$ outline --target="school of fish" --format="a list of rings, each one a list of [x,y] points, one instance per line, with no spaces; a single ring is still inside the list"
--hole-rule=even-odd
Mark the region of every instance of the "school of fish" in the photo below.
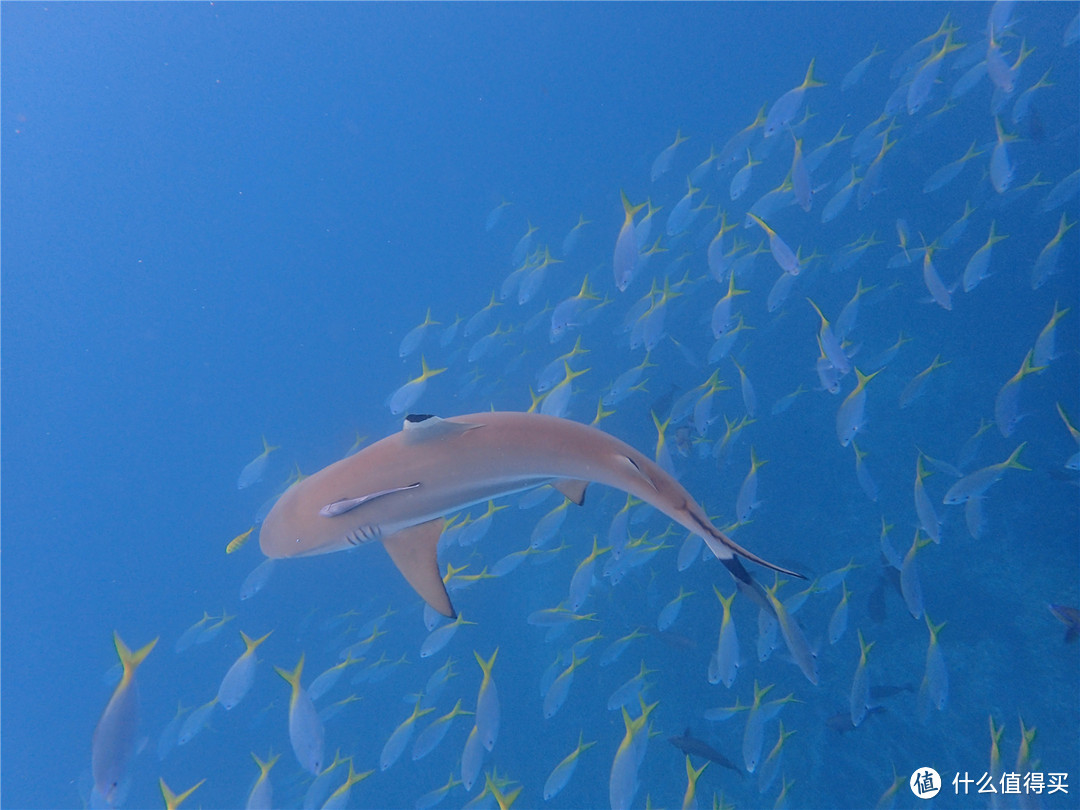
[[[209,807],[705,807],[894,806],[929,740],[980,721],[952,771],[1072,770],[1077,759],[1039,745],[1031,715],[1006,712],[979,691],[980,642],[947,607],[988,576],[1002,603],[983,607],[986,633],[1027,605],[1053,650],[1077,637],[1076,592],[1046,591],[1024,573],[1026,558],[1057,555],[1076,583],[1076,540],[1024,534],[1025,515],[1053,487],[1076,494],[1080,440],[1076,311],[1078,167],[1062,173],[1057,155],[1077,143],[1076,100],[1060,96],[1054,79],[1077,66],[1077,22],[1048,31],[1037,8],[998,1],[978,29],[945,19],[902,51],[874,48],[834,76],[811,61],[802,77],[776,77],[775,95],[742,119],[719,114],[714,133],[683,132],[609,187],[594,209],[543,224],[525,200],[503,201],[479,219],[476,238],[505,245],[505,266],[477,280],[476,309],[455,313],[423,300],[400,337],[401,380],[379,392],[400,433],[376,424],[322,470],[285,476],[287,450],[269,443],[239,471],[237,489],[263,489],[266,503],[243,525],[223,526],[218,554],[246,566],[233,594],[152,640],[116,636],[112,691],[91,739],[89,806],[122,807],[134,780],[158,786],[168,808],[194,795]],[[169,679],[168,656],[189,660],[216,648],[232,660],[195,692],[177,683],[175,717],[141,715],[138,679]],[[857,93],[879,100],[876,119],[829,113]],[[241,754],[243,765],[227,781],[208,759]],[[275,588],[306,605],[303,615],[273,609]],[[1048,662],[1018,648],[1038,690]],[[955,160],[928,161],[947,144],[956,144]],[[836,778],[850,791],[823,799]],[[1049,114],[1071,104],[1071,125]],[[194,785],[177,796],[165,782]]]

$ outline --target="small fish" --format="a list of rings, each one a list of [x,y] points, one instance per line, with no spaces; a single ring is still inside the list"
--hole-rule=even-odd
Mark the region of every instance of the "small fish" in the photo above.
[[[159,779],[159,785],[163,798],[165,802],[166,810],[177,810],[186,799],[199,787],[207,780],[201,780],[192,787],[178,795],[171,790],[161,777]]]
[[[399,759],[412,737],[418,719],[435,710],[431,708],[421,708],[421,702],[417,701],[414,705],[411,715],[398,725],[387,740],[382,749],[379,760],[380,771],[386,771]]]
[[[241,635],[246,647],[245,651],[231,666],[224,677],[220,685],[217,696],[224,709],[230,710],[240,702],[247,693],[253,683],[257,661],[255,654],[256,649],[270,636],[273,631],[255,640],[249,637],[241,631]]]
[[[1077,195],[1080,190],[1080,169],[1077,169],[1057,183],[1051,191],[1044,197],[1039,206],[1041,211],[1046,212],[1052,211]]]
[[[1032,364],[1033,351],[1029,349],[1020,368],[1000,389],[995,399],[995,421],[1001,434],[1006,438],[1012,435],[1023,416],[1020,412],[1019,398],[1021,383],[1028,375],[1042,371],[1045,367]]]
[[[751,467],[740,487],[736,504],[736,518],[740,524],[749,522],[752,513],[760,504],[757,498],[758,470],[769,461],[757,459],[753,447],[751,447],[750,453]]]
[[[718,300],[713,309],[711,319],[711,326],[714,338],[719,339],[730,332],[735,324],[735,314],[733,309],[735,296],[744,294],[749,291],[735,288],[735,273],[730,273],[728,280],[728,288],[726,294]]]
[[[716,161],[717,171],[723,171],[736,161],[755,136],[758,129],[764,125],[766,120],[766,107],[762,106],[757,113],[753,121],[730,138],[721,149]]]
[[[402,340],[399,347],[399,357],[404,358],[413,353],[420,345],[428,329],[432,326],[441,325],[440,322],[433,320],[431,316],[431,310],[429,306],[424,320],[421,324],[413,328]]]
[[[963,288],[965,292],[970,292],[982,281],[990,275],[989,269],[993,245],[1007,238],[1007,234],[995,234],[995,222],[991,221],[989,236],[985,243],[979,247],[969,260],[963,274]]]
[[[710,683],[715,684],[722,681],[726,687],[730,688],[736,677],[739,661],[739,645],[735,627],[731,614],[731,608],[736,592],[732,592],[731,596],[725,598],[714,585],[714,591],[722,605],[722,618],[716,649],[709,662],[708,679]]]
[[[276,560],[272,558],[266,558],[258,566],[249,573],[242,583],[239,595],[242,602],[249,599],[261,590],[268,582],[276,564]]]
[[[793,276],[798,276],[801,271],[801,265],[795,254],[783,239],[768,225],[762,219],[752,212],[748,212],[747,216],[761,227],[766,233],[769,239],[769,246],[773,257],[777,264],[786,273]]]
[[[790,171],[795,199],[799,206],[806,212],[811,211],[813,192],[809,170],[802,151],[802,143],[801,139],[795,139],[793,160]]]
[[[1015,175],[1015,171],[1008,154],[1007,143],[1018,138],[1014,135],[1007,135],[1003,130],[999,119],[995,117],[995,126],[997,139],[991,155],[990,168],[990,176],[992,185],[997,193],[1002,194],[1010,187]]]
[[[348,806],[352,787],[372,774],[372,769],[361,773],[355,772],[351,759],[348,763],[348,773],[345,782],[332,793],[322,805],[322,810],[340,810]]]
[[[500,707],[497,688],[492,677],[492,671],[499,648],[497,646],[490,658],[486,661],[474,650],[474,656],[482,671],[482,680],[478,693],[475,717],[475,726],[479,735],[481,743],[487,751],[492,751],[500,730]]]
[[[866,384],[882,371],[880,369],[868,375],[863,374],[855,367],[858,382],[856,386],[844,400],[837,412],[836,421],[836,430],[838,439],[841,445],[845,447],[852,442],[857,432],[863,429],[865,425]]]
[[[1019,454],[1026,445],[1025,441],[1018,446],[1008,459],[1000,463],[991,465],[971,473],[958,480],[945,494],[943,503],[947,505],[954,505],[964,503],[970,499],[982,497],[984,492],[999,479],[1007,469],[1031,470],[1018,462]]]
[[[933,372],[947,365],[952,361],[942,361],[939,353],[926,369],[919,372],[903,389],[899,398],[899,405],[901,409],[906,408],[923,394],[928,379]]]
[[[237,485],[238,489],[245,489],[261,480],[267,466],[269,454],[280,447],[269,445],[264,435],[262,438],[263,448],[262,453],[250,461],[242,470],[238,478]]]
[[[857,85],[861,80],[871,61],[876,57],[886,52],[878,47],[876,42],[870,54],[862,59],[851,68],[845,76],[841,84],[841,90],[845,91]]]
[[[752,179],[752,171],[754,166],[760,165],[762,161],[754,161],[752,157],[751,151],[747,148],[747,163],[738,170],[733,177],[729,185],[729,195],[732,201],[736,201],[745,193]]]
[[[624,292],[632,281],[638,259],[638,249],[635,236],[633,218],[645,203],[632,206],[624,191],[621,196],[625,217],[616,241],[613,262],[616,286],[620,292]]]
[[[917,457],[916,479],[914,485],[914,501],[920,527],[935,543],[941,543],[941,522],[925,489],[923,481],[930,473],[926,472],[922,464],[923,455],[921,451]]]
[[[847,374],[851,368],[849,360],[843,349],[841,341],[834,332],[830,323],[821,310],[812,299],[806,298],[807,302],[813,307],[821,322],[818,333],[818,337],[822,351],[832,366],[842,374]]]
[[[463,624],[476,624],[473,622],[464,620],[462,616],[457,614],[455,621],[445,624],[431,631],[422,643],[420,650],[420,658],[430,657],[441,651],[450,641]]]
[[[841,599],[834,610],[828,626],[828,635],[830,644],[835,644],[843,636],[846,631],[848,623],[848,601],[851,594],[846,585],[846,580],[842,584],[842,594]]]
[[[811,88],[824,87],[825,83],[816,80],[813,75],[814,65],[813,59],[809,66],[804,79],[800,85],[788,91],[775,102],[770,109],[764,123],[764,137],[768,138],[775,134],[788,124],[795,118],[802,106],[806,91]]]
[[[612,711],[625,707],[643,696],[649,684],[645,679],[648,674],[656,671],[647,669],[642,660],[639,673],[621,685],[612,693],[607,702],[607,710]]]
[[[754,701],[748,709],[742,748],[744,759],[744,764],[748,773],[753,773],[760,759],[763,742],[763,737],[765,717],[762,708],[762,699],[775,685],[769,685],[763,688],[759,688],[757,681],[754,681]]]
[[[933,253],[937,245],[931,244],[926,246],[923,256],[923,277],[924,283],[935,303],[947,311],[952,311],[951,291],[943,282],[932,260]]]
[[[1042,249],[1033,266],[1031,277],[1031,289],[1039,289],[1053,276],[1059,272],[1058,260],[1062,245],[1062,240],[1067,232],[1076,225],[1076,221],[1068,223],[1066,213],[1063,213],[1055,235]]]
[[[428,810],[441,802],[448,792],[457,786],[464,784],[459,780],[455,780],[453,774],[451,774],[446,784],[427,793],[417,799],[414,806],[416,810]]]
[[[654,182],[669,170],[674,157],[674,153],[680,144],[690,139],[689,136],[681,136],[681,129],[678,129],[673,143],[663,149],[656,157],[652,165],[650,176],[651,181]]]
[[[873,477],[865,461],[867,453],[859,450],[857,444],[852,440],[851,445],[855,454],[856,462],[856,476],[861,488],[869,499],[873,502],[877,502],[879,491],[878,486]]]
[[[945,186],[957,177],[970,160],[985,153],[977,150],[974,140],[962,157],[947,164],[933,173],[925,182],[923,188],[923,194],[931,193]]]
[[[881,135],[882,142],[878,152],[867,168],[857,190],[857,208],[860,212],[868,205],[872,198],[883,191],[882,179],[885,155],[896,145],[897,141],[889,141],[889,135],[895,127],[895,120],[893,120]]]
[[[226,546],[226,554],[231,554],[239,550],[247,541],[254,530],[254,525],[251,528],[232,539]]]
[[[562,253],[564,257],[569,256],[575,249],[580,239],[580,235],[583,228],[593,222],[585,219],[580,213],[578,222],[567,234],[562,243]]]
[[[1055,335],[1058,321],[1068,313],[1071,308],[1059,309],[1055,300],[1054,310],[1049,321],[1040,332],[1033,349],[1033,356],[1032,361],[1035,366],[1039,366],[1045,369],[1051,362],[1060,356],[1056,350],[1056,345]]]
[[[387,400],[387,404],[392,414],[398,414],[409,411],[426,389],[428,380],[446,370],[446,368],[431,369],[427,366],[425,357],[421,356],[422,371],[420,375],[408,381],[394,392]]]
[[[575,749],[554,768],[546,780],[543,790],[544,800],[548,801],[556,796],[566,786],[576,769],[578,760],[581,754],[596,744],[596,741],[584,742],[583,737],[583,732],[579,732],[579,741]]]
[[[118,634],[114,631],[114,644],[123,667],[123,674],[112,695],[94,731],[92,743],[92,770],[95,793],[110,805],[116,802],[130,762],[135,753],[139,716],[139,693],[135,672],[157,643],[157,638],[133,653],[124,643]]]
[[[826,204],[822,212],[821,221],[824,224],[834,220],[844,211],[851,199],[858,185],[862,179],[856,176],[855,167],[851,166],[850,178],[847,184],[840,188]]]
[[[525,261],[527,255],[531,252],[533,244],[533,235],[539,230],[539,226],[533,226],[527,218],[527,230],[520,238],[516,244],[511,257],[510,266],[517,266],[521,264]],[[470,330],[466,330],[466,335],[470,334]]]
[[[264,762],[252,751],[252,756],[259,769],[260,773],[250,791],[245,806],[246,810],[271,810],[273,806],[273,787],[268,774],[280,757],[280,754],[268,757],[268,761]]]
[[[290,740],[297,759],[302,768],[315,776],[319,775],[324,764],[323,755],[324,730],[323,725],[306,690],[302,688],[300,681],[305,656],[301,653],[300,659],[295,669],[291,672],[275,667],[278,674],[290,684],[291,691],[288,720]]]
[[[704,763],[700,769],[695,769],[692,764],[690,756],[687,755],[685,761],[688,782],[684,794],[682,805],[682,810],[697,810],[698,806],[696,795],[696,788],[697,782],[709,763]]]
[[[461,709],[461,699],[458,699],[451,711],[431,722],[417,737],[413,749],[412,756],[413,762],[421,759],[435,749],[445,736],[453,720],[459,716],[473,716],[474,713]]]
[[[642,702],[642,711],[639,717],[632,719],[624,706],[622,710],[625,733],[613,759],[609,780],[609,799],[612,810],[629,810],[639,787],[638,770],[646,752],[646,747],[649,736],[648,725],[648,717],[659,703],[654,703],[647,706]]]
[[[752,383],[740,364],[733,357],[732,362],[735,366],[739,375],[740,381],[740,389],[744,406],[748,417],[754,417],[757,407],[757,397]]]
[[[935,51],[922,63],[908,87],[907,96],[907,109],[910,116],[916,113],[928,100],[941,69],[942,61],[946,55],[962,48],[962,44],[954,45],[951,38],[953,32],[949,31],[940,50]]]
[[[860,647],[860,657],[852,684],[849,701],[849,717],[852,728],[858,727],[864,720],[870,707],[870,696],[869,676],[867,670],[867,664],[869,652],[876,642],[867,643],[863,640],[861,628],[858,632],[858,639]]]
[[[758,788],[759,794],[764,794],[770,789],[781,769],[783,749],[788,738],[795,734],[795,730],[785,732],[782,719],[778,724],[778,739],[758,771]]]
[[[178,739],[178,745],[185,745],[197,736],[208,723],[215,707],[220,700],[215,696],[212,700],[193,710],[181,727]]]
[[[924,614],[923,597],[916,558],[917,552],[932,542],[932,538],[920,538],[920,530],[916,529],[913,541],[903,559],[900,569],[900,580],[901,592],[909,611],[914,618],[919,618]]]
[[[802,631],[798,624],[790,614],[784,603],[779,600],[776,594],[782,582],[778,577],[772,587],[765,590],[780,628],[781,633],[790,654],[808,680],[815,686],[818,682],[816,655],[810,648]],[[748,766],[748,770],[752,772],[753,768]]]
[[[921,719],[925,722],[931,707],[944,711],[948,695],[948,674],[944,658],[938,640],[938,635],[946,623],[935,625],[928,615],[924,614],[930,637],[926,658],[925,673],[917,698],[917,709]]]
[[[551,685],[544,698],[543,707],[543,712],[545,719],[549,719],[555,715],[566,700],[573,681],[574,671],[588,660],[588,656],[581,658],[577,658],[576,651],[571,652],[571,662],[558,676]]]
[[[691,208],[693,195],[700,191],[700,188],[695,188],[688,176],[687,181],[688,191],[673,208],[668,218],[666,226],[666,232],[668,236],[676,236],[686,231],[691,223]]]

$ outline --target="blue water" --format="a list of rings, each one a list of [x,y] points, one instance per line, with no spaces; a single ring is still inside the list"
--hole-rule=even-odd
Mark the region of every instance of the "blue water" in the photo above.
[[[1077,4],[1018,4],[998,41],[1009,66],[1032,46],[999,113],[1015,178],[1002,194],[986,178],[995,137],[993,85],[986,76],[941,112],[958,79],[985,56],[988,4],[4,4],[2,8],[3,690],[2,804],[6,807],[79,807],[91,803],[91,738],[116,682],[114,630],[133,648],[161,639],[138,671],[141,718],[123,806],[160,807],[159,776],[178,792],[206,778],[187,806],[242,807],[258,771],[248,752],[283,755],[271,772],[276,806],[301,807],[310,780],[289,747],[287,686],[272,666],[292,669],[303,652],[305,686],[390,605],[383,634],[317,707],[360,696],[326,726],[326,762],[336,749],[373,775],[353,788],[350,807],[406,807],[456,773],[470,721],[459,718],[435,753],[379,771],[380,749],[448,654],[457,673],[420,727],[461,701],[472,710],[481,678],[472,653],[497,654],[502,731],[483,768],[523,788],[515,807],[543,806],[543,781],[579,738],[596,741],[551,807],[608,807],[608,775],[625,727],[606,699],[646,662],[654,733],[641,760],[635,806],[679,806],[686,786],[685,757],[665,740],[689,728],[742,768],[745,715],[709,723],[704,710],[752,702],[754,681],[797,699],[765,724],[763,758],[786,729],[781,776],[761,794],[757,778],[709,765],[697,785],[699,806],[773,807],[785,779],[787,807],[873,807],[898,774],[934,766],[947,781],[934,806],[985,807],[986,796],[955,796],[952,775],[989,770],[989,719],[1002,726],[1001,762],[1012,771],[1024,726],[1037,729],[1026,771],[1067,773],[1068,792],[1035,798],[1045,807],[1075,807],[1080,786],[1080,661],[1047,603],[1078,607],[1077,475],[1064,465],[1077,449],[1054,404],[1079,421],[1077,228],[1065,233],[1055,275],[1033,290],[1030,270],[1063,216],[1077,222],[1077,195],[1046,211],[1045,195],[1078,167],[1078,44],[1062,44]],[[588,423],[613,379],[645,357],[620,327],[630,308],[666,280],[675,287],[645,385],[600,426],[652,456],[657,416],[716,369],[731,389],[717,394],[708,432],[673,464],[686,488],[727,526],[753,449],[760,459],[758,508],[736,539],[757,554],[816,578],[853,560],[848,632],[833,646],[826,631],[842,589],[810,595],[795,617],[817,655],[817,687],[791,661],[784,644],[759,662],[756,606],[740,595],[733,609],[743,660],[731,689],[705,678],[722,615],[712,586],[729,595],[733,580],[714,560],[675,569],[684,531],[615,586],[598,574],[581,621],[552,640],[526,617],[563,600],[573,571],[625,500],[598,487],[568,517],[544,561],[451,595],[468,624],[441,654],[421,660],[422,606],[379,548],[279,564],[262,592],[240,602],[240,584],[262,559],[255,539],[231,556],[223,550],[297,467],[307,475],[344,455],[358,432],[374,440],[401,427],[385,400],[427,362],[440,369],[412,410],[441,414],[528,409],[537,370],[582,340],[567,417]],[[721,464],[708,452],[746,409],[730,356],[709,365],[711,308],[728,288],[710,277],[704,248],[719,229],[718,204],[732,224],[784,177],[793,160],[790,134],[750,140],[755,176],[738,202],[727,194],[735,166],[707,170],[693,201],[709,206],[680,237],[663,233],[690,171],[802,78],[812,58],[817,79],[793,124],[807,154],[838,132],[853,136],[877,118],[903,77],[888,78],[894,62],[948,15],[964,48],[943,58],[939,82],[918,112],[898,111],[876,196],[823,225],[820,212],[853,164],[847,139],[812,174],[812,211],[791,204],[764,218],[792,248],[826,257],[804,268],[784,305],[769,313],[765,298],[781,272],[767,248],[735,275],[746,330],[732,351],[757,391],[756,413]],[[1008,470],[986,493],[981,537],[969,537],[962,508],[940,503],[954,479],[937,467],[924,483],[943,522],[942,542],[917,552],[924,604],[939,633],[950,686],[943,711],[917,712],[929,633],[912,616],[878,547],[882,519],[903,556],[918,525],[913,498],[917,450],[954,465],[1055,309],[1071,306],[1057,328],[1057,358],[1021,382],[1020,421],[1008,439],[991,426],[963,473],[1002,461],[1023,441],[1026,471]],[[856,438],[881,494],[871,502],[835,432],[835,411],[855,386],[853,371],[832,396],[816,376],[818,322],[807,295],[834,321],[860,279],[870,286],[846,350],[862,371],[901,334],[909,340],[867,387],[866,425]],[[478,311],[502,285],[527,222],[538,227],[532,247],[559,257],[530,301],[499,306],[497,350],[474,363],[465,356],[482,332],[439,345],[443,328]],[[178,708],[204,705],[243,648],[238,632],[267,634],[254,686],[242,703],[159,761],[159,738]],[[962,238],[932,261],[950,287],[996,223],[991,275],[945,310],[929,298],[918,250],[961,216],[967,200],[975,207]],[[450,548],[443,559],[474,574],[520,547],[557,498],[524,512],[513,497],[476,548]],[[660,207],[650,241],[662,248],[620,293],[611,258],[623,217],[619,193]],[[903,688],[855,730],[839,734],[826,721],[845,709],[859,654],[856,630],[872,641],[870,683]],[[558,343],[523,325],[542,309],[578,292],[585,274],[605,304]],[[599,631],[559,713],[543,719],[540,678],[558,654]],[[650,628],[680,586],[692,592],[667,636],[647,634],[610,667],[598,665],[604,646],[639,626]],[[216,638],[177,654],[176,639],[204,613],[236,615]],[[923,194],[924,180],[975,143],[986,150],[941,190]],[[238,473],[260,451],[262,434],[276,446],[261,482],[238,492]],[[900,391],[939,354],[946,362],[907,409],[898,407]],[[399,341],[430,310],[435,321],[418,352],[399,359]],[[878,242],[849,270],[829,270],[846,245],[874,234]],[[1028,116],[1012,121],[1014,100],[1049,69],[1052,86],[1037,90]],[[877,42],[883,50],[856,86],[842,92],[841,79]],[[689,137],[654,183],[649,169],[678,130]],[[899,218],[909,225],[914,261],[893,268]],[[348,682],[382,655],[396,664],[383,681]],[[664,516],[639,512],[630,534],[663,535]],[[483,790],[483,776],[470,794],[455,786],[441,806],[462,806]],[[581,214],[591,221],[568,256],[562,242]],[[725,250],[738,239],[758,247],[760,227],[725,233]],[[778,415],[772,404],[801,385],[811,389]],[[896,805],[921,804],[902,782]],[[510,201],[489,231],[489,211]]]

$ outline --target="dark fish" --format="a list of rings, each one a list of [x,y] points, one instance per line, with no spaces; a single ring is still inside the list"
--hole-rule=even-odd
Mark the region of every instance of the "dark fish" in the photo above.
[[[1048,606],[1052,614],[1062,622],[1066,627],[1066,631],[1064,641],[1068,643],[1075,642],[1080,634],[1080,610],[1068,606],[1053,604],[1049,604]]]
[[[850,710],[846,709],[837,713],[830,717],[825,721],[825,725],[841,734],[849,731],[855,730],[856,727],[852,724]],[[875,706],[867,709],[866,716],[884,712],[887,710],[882,706]]]
[[[877,584],[868,599],[868,613],[872,621],[876,624],[882,624],[886,620],[885,577],[881,576],[878,580]]]
[[[1048,476],[1054,480],[1076,485],[1078,479],[1074,471],[1066,469],[1050,468],[1047,472]]]
[[[1042,143],[1045,137],[1045,127],[1036,107],[1032,104],[1028,118],[1028,128],[1029,134],[1032,140],[1037,143]]]
[[[698,645],[695,640],[684,635],[679,634],[672,631],[660,631],[655,627],[643,625],[639,625],[636,629],[640,632],[648,633],[659,640],[667,646],[676,649],[696,649]]]
[[[915,693],[917,690],[913,684],[904,684],[899,686],[891,685],[872,686],[870,690],[871,698],[875,700],[881,700],[890,698],[902,693]]]
[[[682,736],[669,737],[669,742],[678,749],[688,755],[701,757],[744,776],[743,771],[725,757],[718,751],[702,740],[693,737],[688,727]]]
[[[671,383],[667,392],[660,396],[651,403],[650,408],[652,412],[661,415],[670,412],[676,396],[680,390],[679,386]]]

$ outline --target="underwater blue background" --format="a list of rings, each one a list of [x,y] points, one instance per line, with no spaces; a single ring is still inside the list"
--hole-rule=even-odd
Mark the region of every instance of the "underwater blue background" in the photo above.
[[[898,774],[929,764],[944,775],[988,770],[990,717],[1004,727],[1002,762],[1015,762],[1022,716],[1041,770],[1069,773],[1069,794],[1040,797],[1044,807],[1074,807],[1080,788],[1080,660],[1046,604],[1078,605],[1077,474],[1063,465],[1077,449],[1054,405],[1079,420],[1077,230],[1064,234],[1058,274],[1033,291],[1030,270],[1062,217],[1077,221],[1077,196],[1046,212],[1039,201],[1078,166],[1078,44],[1062,44],[1077,4],[1018,4],[1002,47],[1014,61],[1022,38],[1034,49],[1017,76],[1017,94],[1052,72],[1033,102],[1040,128],[1000,113],[1017,175],[1009,192],[997,195],[984,174],[996,138],[989,78],[931,120],[984,41],[989,4],[2,4],[2,217],[2,804],[6,807],[78,807],[90,801],[90,739],[115,683],[113,629],[134,649],[161,638],[138,672],[145,749],[133,760],[126,807],[160,806],[159,775],[178,791],[206,778],[189,806],[241,807],[258,772],[248,752],[283,754],[271,774],[278,805],[300,806],[309,780],[289,749],[287,684],[272,672],[306,655],[304,686],[389,605],[396,609],[366,660],[406,658],[382,682],[338,685],[320,704],[362,696],[326,725],[327,762],[336,747],[373,775],[353,788],[350,807],[408,807],[457,769],[469,723],[460,719],[430,757],[378,771],[379,750],[449,652],[458,672],[428,719],[475,702],[482,657],[495,650],[503,729],[484,766],[524,786],[517,807],[541,807],[543,782],[579,737],[597,741],[552,807],[607,807],[609,768],[625,729],[607,696],[647,663],[655,732],[642,763],[636,805],[678,806],[686,784],[685,757],[664,739],[688,728],[739,764],[744,720],[705,721],[704,709],[752,702],[754,679],[800,701],[782,708],[789,807],[872,807]],[[714,560],[675,570],[682,534],[614,588],[599,576],[585,611],[597,614],[551,642],[526,617],[558,603],[595,533],[603,540],[624,496],[596,487],[565,521],[556,558],[451,595],[469,621],[442,654],[421,660],[421,605],[379,548],[279,564],[264,591],[241,603],[239,585],[262,558],[255,538],[232,556],[223,551],[297,466],[307,475],[344,455],[358,433],[375,440],[401,427],[385,400],[427,363],[442,368],[412,410],[441,414],[528,409],[536,371],[574,345],[522,327],[538,311],[577,293],[585,275],[606,304],[585,327],[569,418],[589,422],[611,381],[645,357],[619,327],[651,283],[695,281],[667,306],[666,338],[652,352],[647,392],[618,404],[601,426],[651,456],[657,437],[651,417],[717,370],[729,386],[712,410],[736,420],[746,412],[730,357],[709,365],[709,311],[726,289],[709,276],[704,249],[718,228],[710,208],[680,240],[662,233],[690,171],[802,78],[811,59],[825,87],[808,91],[804,150],[872,123],[897,85],[888,69],[906,49],[932,33],[948,12],[966,48],[948,56],[926,109],[898,112],[880,195],[824,225],[819,211],[851,164],[847,140],[812,175],[820,189],[808,214],[791,205],[768,220],[792,247],[825,255],[776,313],[764,304],[779,270],[766,248],[737,286],[751,291],[735,302],[751,330],[733,351],[758,392],[757,414],[727,459],[674,456],[683,484],[725,527],[755,446],[761,504],[737,541],[766,558],[818,577],[853,560],[849,631],[833,646],[824,635],[841,590],[811,595],[797,616],[817,654],[821,683],[813,687],[779,648],[767,662],[756,660],[756,608],[738,598],[733,611],[745,660],[731,689],[705,679],[722,614],[711,587],[731,593],[731,578]],[[1072,307],[1057,329],[1058,357],[1044,373],[1023,379],[1022,420],[1007,440],[992,427],[965,472],[1004,460],[1021,441],[1028,472],[1009,470],[987,493],[983,536],[968,537],[961,508],[940,505],[952,478],[938,469],[925,482],[943,521],[943,542],[918,552],[922,589],[950,674],[948,705],[920,722],[914,691],[901,691],[856,730],[840,735],[826,721],[844,708],[859,655],[856,627],[876,643],[869,660],[872,684],[919,687],[929,636],[883,570],[877,537],[884,518],[902,556],[918,523],[912,497],[917,449],[954,464],[1055,309]],[[854,366],[910,337],[867,390],[867,428],[857,436],[881,493],[873,503],[856,482],[853,453],[836,442],[835,411],[855,384],[851,374],[837,397],[818,389],[815,301],[834,320],[861,278],[873,285],[851,336]],[[964,237],[933,260],[950,285],[996,221],[992,275],[946,311],[929,299],[917,261],[892,269],[898,217],[931,241],[960,216],[968,199],[976,207]],[[440,330],[496,298],[528,222],[557,259],[532,301],[503,303],[499,352],[471,364],[465,355],[479,333],[440,346]],[[177,708],[204,705],[243,646],[237,631],[268,638],[254,687],[243,703],[159,762],[155,747]],[[611,256],[623,217],[620,188],[634,204],[652,199],[662,248],[624,293],[615,288]],[[696,184],[735,221],[788,171],[791,136],[756,136],[763,160],[745,197],[731,202],[727,185],[743,159]],[[472,574],[524,545],[554,498],[528,512],[509,502],[477,548],[450,551]],[[543,672],[572,641],[601,631],[559,714],[545,721],[539,689]],[[756,780],[710,764],[697,785],[702,807],[721,794],[740,807],[774,806],[781,780],[759,795]],[[669,636],[641,638],[611,667],[598,666],[603,646],[655,618],[681,586],[692,592]],[[175,640],[204,613],[237,615],[214,640],[175,654]],[[974,142],[987,149],[948,186],[924,195],[923,182]],[[260,451],[262,435],[278,446],[260,483],[238,492],[236,475]],[[946,362],[911,407],[899,408],[900,391],[940,353]],[[872,233],[882,242],[842,273],[827,266],[847,245]],[[419,351],[400,359],[399,343],[430,309],[437,321]],[[667,173],[651,183],[650,167],[678,130],[686,136]],[[857,86],[841,92],[842,77],[878,43],[883,50]],[[984,796],[956,797],[948,785],[936,807],[985,806]],[[580,215],[591,221],[568,256],[561,245]],[[452,789],[442,806],[462,806],[483,786]],[[802,384],[811,389],[778,415],[772,404]],[[632,529],[660,536],[668,524],[656,514]],[[707,449],[725,433],[723,417],[706,434]],[[877,591],[887,610],[873,619],[868,600]],[[766,754],[778,736],[774,719],[766,725]],[[757,226],[733,234],[757,247]],[[510,200],[490,230],[489,211]],[[898,806],[917,801],[901,784]]]

